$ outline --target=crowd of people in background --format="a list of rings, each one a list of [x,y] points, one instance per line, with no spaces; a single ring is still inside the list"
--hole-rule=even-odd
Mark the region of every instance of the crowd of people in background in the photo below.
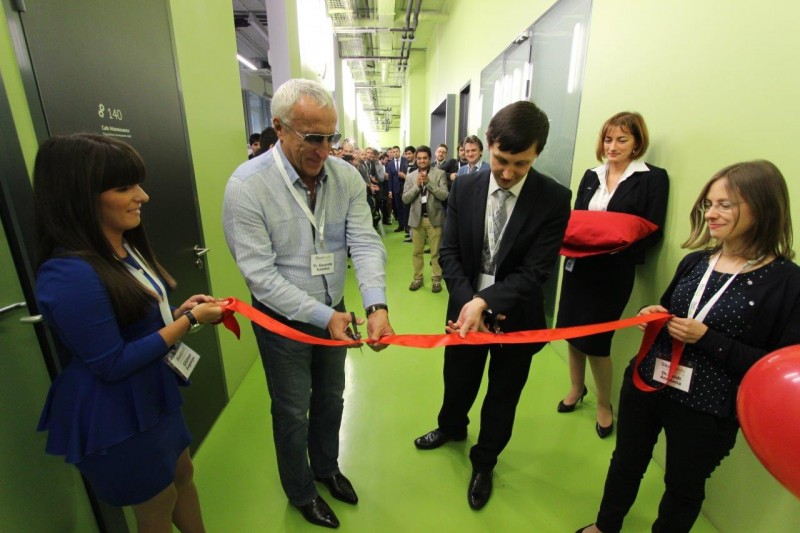
[[[383,226],[396,226],[393,231],[404,234],[403,242],[413,245],[412,258],[413,278],[408,290],[416,291],[423,287],[424,254],[432,254],[429,263],[431,270],[431,292],[438,293],[442,291],[441,270],[438,260],[438,251],[447,208],[447,197],[456,177],[489,168],[489,164],[482,160],[483,144],[477,136],[469,135],[457,146],[457,157],[450,158],[448,144],[440,143],[434,148],[424,145],[409,145],[402,149],[397,145],[387,148],[359,147],[355,140],[346,138],[329,147],[329,155],[347,162],[357,169],[365,185],[365,191],[375,231],[384,236],[387,231]],[[277,143],[278,137],[274,127],[268,127],[261,132],[251,134],[248,141],[249,159],[265,153]],[[430,173],[436,180],[427,180]],[[426,191],[436,191],[429,196]]]

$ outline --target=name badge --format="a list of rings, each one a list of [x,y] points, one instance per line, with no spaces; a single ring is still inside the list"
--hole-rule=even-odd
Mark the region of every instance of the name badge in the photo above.
[[[188,381],[191,374],[199,361],[200,355],[183,343],[179,343],[172,347],[164,358],[165,363],[184,380]]]
[[[321,254],[313,254],[311,257],[311,275],[317,275],[330,274],[334,273],[334,253],[323,253]]]
[[[688,393],[690,388],[693,371],[693,368],[681,365],[679,365],[671,380],[667,383],[667,378],[671,364],[671,362],[663,359],[657,358],[653,376],[654,380],[661,383],[665,383],[669,386],[683,391]]]
[[[427,195],[425,195],[420,197],[420,200],[422,204],[426,204],[427,202]]]
[[[573,258],[567,258],[565,261],[565,270],[568,272],[572,272],[575,264],[575,259]]]

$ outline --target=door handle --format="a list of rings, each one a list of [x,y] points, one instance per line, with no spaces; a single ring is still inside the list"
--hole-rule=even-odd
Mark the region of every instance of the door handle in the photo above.
[[[210,250],[210,248],[203,247],[199,245],[195,245],[193,248],[193,253],[194,251],[195,256],[199,258],[207,254]]]
[[[42,315],[31,315],[33,316],[24,317],[19,319],[20,322],[26,324],[34,324],[43,322],[43,318]]]
[[[24,302],[19,302],[8,305],[4,307],[0,308],[0,315],[11,311],[15,309],[21,308],[26,306],[26,302],[22,301]]]

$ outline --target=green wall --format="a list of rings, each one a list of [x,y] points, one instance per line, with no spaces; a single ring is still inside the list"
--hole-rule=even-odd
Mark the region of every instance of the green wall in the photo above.
[[[194,169],[205,243],[211,250],[207,257],[213,294],[219,297],[233,296],[249,302],[249,291],[226,245],[222,229],[222,200],[227,180],[238,165],[248,159],[243,139],[244,123],[236,49],[235,33],[229,4],[212,0],[170,0],[170,7],[181,89],[185,107],[189,141]],[[238,340],[223,328],[218,329],[229,395],[233,395],[258,354],[252,330],[246,321],[240,319],[243,340]]]
[[[0,24],[0,72],[2,76],[1,80],[8,95],[16,129],[30,175],[33,168],[38,145],[21,77],[6,20],[5,12],[0,11],[3,16],[2,24]],[[7,3],[3,2],[3,9],[8,10]],[[11,132],[3,132],[4,135]]]
[[[800,170],[794,151],[798,128],[795,117],[800,116],[800,75],[793,56],[800,47],[800,6],[777,0],[757,2],[704,1],[594,0],[573,174],[574,187],[585,169],[597,165],[593,155],[597,132],[604,119],[621,110],[637,110],[645,116],[651,133],[651,148],[645,159],[670,171],[671,191],[664,242],[638,273],[637,283],[625,316],[632,316],[640,306],[657,301],[685,251],[679,248],[689,230],[689,209],[704,182],[719,168],[736,161],[766,157],[783,171],[796,205],[800,200],[800,183],[793,178]],[[427,102],[439,102],[449,93],[458,93],[467,82],[472,82],[469,130],[475,132],[480,124],[479,87],[481,69],[505,49],[519,33],[528,27],[552,5],[553,1],[507,0],[501,9],[490,9],[480,0],[464,0],[451,4],[450,18],[434,34],[427,51]],[[800,522],[800,503],[765,471],[740,435],[736,448],[708,483],[704,513],[722,531],[776,531]],[[615,387],[619,387],[622,371],[642,338],[636,329],[618,332],[614,342]],[[406,105],[403,110],[429,129],[428,116],[421,117]],[[560,342],[554,347],[564,357],[567,344]],[[663,465],[663,442],[655,455]],[[604,480],[595,479],[599,499]],[[794,229],[798,232],[798,214],[795,208]],[[563,379],[566,393],[568,381],[566,366]],[[464,31],[477,25],[484,30]]]

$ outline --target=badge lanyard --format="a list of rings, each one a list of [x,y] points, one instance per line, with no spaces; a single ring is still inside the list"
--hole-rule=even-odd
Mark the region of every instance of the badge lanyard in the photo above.
[[[324,235],[325,225],[325,201],[326,195],[322,194],[320,209],[321,213],[321,217],[318,224],[316,217],[310,210],[307,202],[293,184],[285,168],[280,152],[275,152],[274,157],[279,171],[286,185],[310,222],[318,234],[321,248],[325,250],[325,239]]]
[[[713,260],[709,261],[709,265],[700,282],[695,292],[690,304],[687,316],[696,320],[702,323],[711,309],[717,302],[725,291],[731,284],[739,273],[746,267],[758,263],[760,259],[748,261],[739,268],[727,281],[708,301],[698,312],[699,302],[705,290],[713,270],[717,262],[721,256],[721,251]]]
[[[168,303],[166,289],[157,276],[149,267],[147,263],[127,242],[123,242],[123,246],[130,256],[133,257],[140,266],[139,270],[124,261],[122,262],[131,273],[145,288],[149,289],[153,288],[159,296],[159,308],[165,327],[175,321]]]

